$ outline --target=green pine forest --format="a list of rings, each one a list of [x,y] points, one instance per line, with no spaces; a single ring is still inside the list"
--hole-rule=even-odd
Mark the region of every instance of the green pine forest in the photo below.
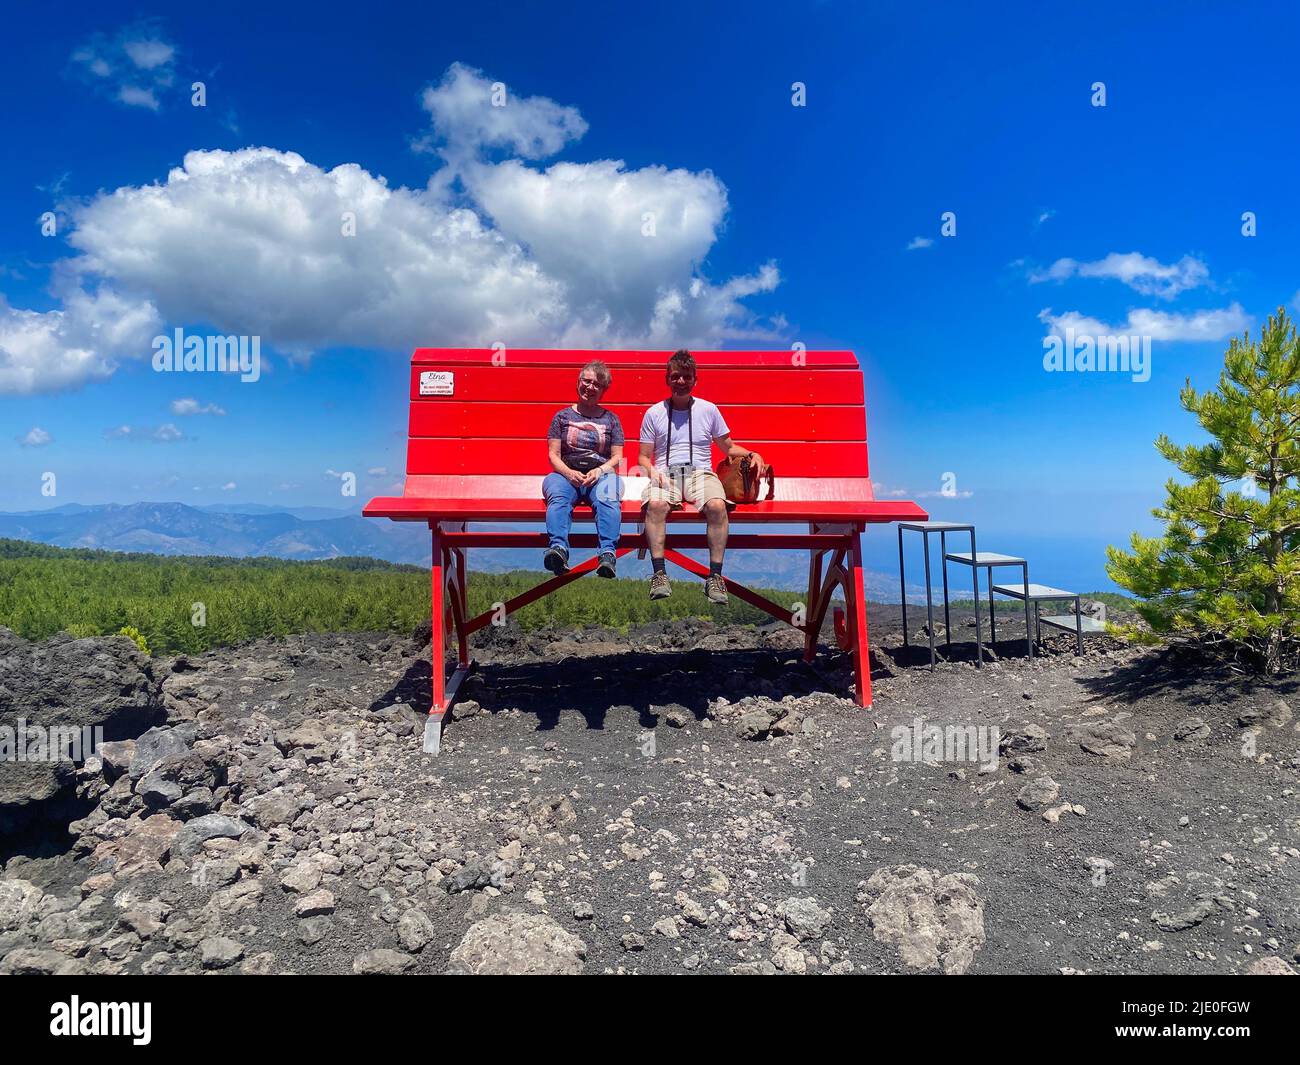
[[[429,616],[429,570],[361,557],[305,562],[267,558],[177,557],[63,548],[0,538],[0,624],[33,641],[66,631],[77,637],[117,634],[125,628],[136,630],[151,653],[193,653],[261,637],[306,632],[385,631],[408,633]],[[722,609],[706,603],[699,581],[677,580],[671,599],[650,602],[643,581],[585,578],[510,616],[512,623],[528,629],[549,625],[578,626],[603,625],[621,629],[644,622],[691,616],[710,617],[722,623],[755,624],[770,620],[767,615],[735,599]],[[470,573],[469,608],[475,616],[539,583],[545,575],[525,572]],[[801,598],[798,592],[765,591],[766,596],[789,607]]]

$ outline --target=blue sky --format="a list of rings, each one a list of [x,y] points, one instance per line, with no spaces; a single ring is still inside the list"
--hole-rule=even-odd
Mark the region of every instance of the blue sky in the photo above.
[[[1298,297],[1294,48],[1300,16],[1283,5],[1091,4],[1068,12],[1040,4],[1000,5],[995,14],[962,6],[828,3],[721,5],[545,5],[263,5],[26,5],[5,15],[12,48],[0,72],[10,164],[0,172],[0,509],[160,499],[341,506],[390,489],[404,464],[404,370],[411,346],[490,341],[556,343],[853,348],[865,367],[873,476],[882,491],[919,499],[938,517],[976,520],[985,545],[1045,560],[1041,579],[1096,588],[1103,582],[1101,546],[1147,530],[1169,469],[1151,447],[1158,431],[1188,440],[1196,428],[1176,398],[1185,377],[1204,388],[1216,380],[1227,340]],[[149,337],[176,328],[262,335],[265,369],[258,383],[151,371]],[[1043,339],[1055,327],[1152,335],[1151,375],[1044,372]],[[646,264],[623,232],[645,201],[663,208],[659,259]],[[314,223],[355,202],[361,231],[342,258]],[[478,93],[499,80],[516,106],[504,127],[474,117]],[[664,325],[661,297],[703,284]],[[358,499],[342,499],[332,470],[359,474]],[[868,536],[869,557],[887,565],[891,536]],[[41,496],[42,473],[57,474],[58,497]],[[939,496],[945,473],[955,474],[957,499]],[[205,83],[206,107],[191,106],[192,82]],[[941,236],[942,213],[956,214],[956,236]],[[790,103],[795,81],[806,84],[806,107]],[[44,212],[56,213],[58,233],[42,236]],[[1255,213],[1257,235],[1241,234],[1245,211]]]

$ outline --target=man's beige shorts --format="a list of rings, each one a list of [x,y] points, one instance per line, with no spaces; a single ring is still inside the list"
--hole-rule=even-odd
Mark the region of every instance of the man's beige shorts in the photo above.
[[[726,502],[725,492],[719,478],[710,470],[694,470],[684,480],[669,476],[670,486],[666,488],[652,482],[643,490],[642,497],[643,506],[650,501],[666,500],[672,509],[680,509],[683,505],[683,500],[690,503],[696,510],[701,510],[704,504],[713,499],[720,499]]]

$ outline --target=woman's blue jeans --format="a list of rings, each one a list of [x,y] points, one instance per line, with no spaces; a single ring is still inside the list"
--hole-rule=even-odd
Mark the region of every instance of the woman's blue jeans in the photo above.
[[[621,482],[616,472],[604,473],[593,485],[583,488],[574,487],[562,474],[553,472],[545,477],[542,488],[546,504],[546,525],[550,546],[568,552],[573,507],[580,501],[587,503],[593,508],[599,544],[599,553],[615,552],[620,531],[621,513]]]

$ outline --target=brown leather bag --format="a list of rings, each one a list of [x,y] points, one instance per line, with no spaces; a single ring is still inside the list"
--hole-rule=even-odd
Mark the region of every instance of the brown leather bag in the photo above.
[[[768,489],[767,500],[772,500],[774,495],[774,470],[769,464],[760,478],[758,468],[749,455],[745,455],[738,460],[724,459],[717,466],[715,471],[723,487],[728,500],[735,503],[751,503],[759,501],[762,480],[766,480]]]

